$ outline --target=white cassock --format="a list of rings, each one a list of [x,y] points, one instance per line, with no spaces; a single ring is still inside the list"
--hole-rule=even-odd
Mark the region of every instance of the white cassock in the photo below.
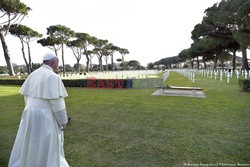
[[[25,81],[20,90],[20,94],[24,95],[25,103],[25,107],[21,119],[15,142],[11,154],[8,167],[69,167],[64,155],[63,144],[64,140],[63,133],[60,125],[67,124],[67,116],[64,98],[68,96],[64,86],[59,76],[54,73],[51,67],[44,65],[32,73],[31,73]]]

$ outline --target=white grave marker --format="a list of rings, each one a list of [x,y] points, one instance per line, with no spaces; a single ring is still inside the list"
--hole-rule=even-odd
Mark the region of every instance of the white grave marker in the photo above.
[[[230,73],[228,71],[227,76],[227,83],[230,83]]]
[[[236,71],[237,79],[239,79],[239,71],[238,70]]]
[[[221,69],[220,74],[220,81],[222,81],[223,74]]]

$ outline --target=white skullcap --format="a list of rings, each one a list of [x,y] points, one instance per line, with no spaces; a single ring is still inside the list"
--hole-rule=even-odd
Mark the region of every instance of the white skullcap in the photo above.
[[[56,58],[56,56],[55,55],[50,53],[46,53],[43,57],[43,61],[51,60],[52,59]]]

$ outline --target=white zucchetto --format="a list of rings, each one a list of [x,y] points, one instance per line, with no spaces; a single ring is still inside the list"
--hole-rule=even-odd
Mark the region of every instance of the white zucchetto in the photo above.
[[[52,59],[56,58],[56,56],[55,55],[50,53],[46,53],[43,57],[43,61],[51,60]]]

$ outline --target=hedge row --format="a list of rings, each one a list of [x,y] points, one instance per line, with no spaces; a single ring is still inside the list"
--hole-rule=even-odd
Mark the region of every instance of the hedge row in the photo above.
[[[133,84],[132,80],[128,79],[78,79],[76,80],[62,80],[66,88],[67,87],[78,87],[97,88],[104,88],[109,89],[116,88],[132,88]],[[23,79],[0,79],[0,84],[15,85],[22,85],[25,80]]]
[[[0,79],[0,84],[13,85],[22,85],[25,80],[23,79]]]
[[[78,87],[97,88],[104,88],[109,89],[116,88],[132,88],[134,83],[133,80],[129,79],[78,79],[76,80],[62,80],[66,88],[67,87]],[[23,79],[0,79],[0,84],[13,85],[22,85],[25,80]],[[250,92],[250,80],[248,79],[240,79],[238,82],[239,87],[244,91]],[[133,86],[137,86],[139,85],[135,85]]]
[[[67,87],[79,87],[96,88],[104,88],[108,89],[117,88],[132,88],[132,80],[124,79],[80,79],[76,80],[62,80],[66,88]]]
[[[244,91],[250,92],[250,79],[239,79],[238,83],[240,88]]]

